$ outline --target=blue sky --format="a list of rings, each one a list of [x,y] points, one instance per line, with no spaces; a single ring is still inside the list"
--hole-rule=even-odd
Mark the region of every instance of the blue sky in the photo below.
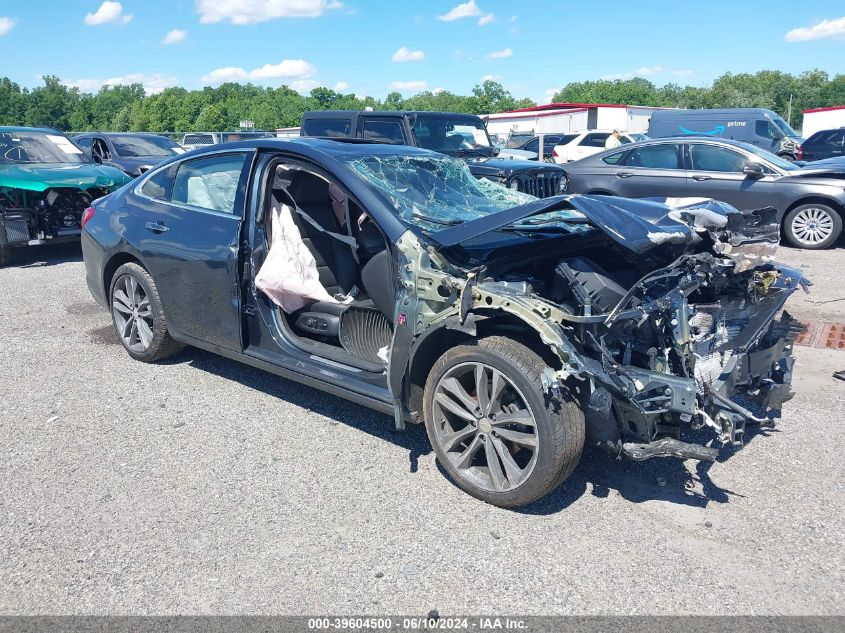
[[[229,80],[276,86],[284,83],[304,92],[318,85],[381,98],[394,89],[408,96],[423,89],[444,89],[464,94],[487,77],[498,80],[516,96],[546,102],[555,89],[571,81],[645,76],[659,85],[671,81],[705,86],[722,73],[775,69],[795,73],[817,67],[832,74],[845,72],[845,1],[835,0],[745,2],[714,0],[699,2],[651,0],[647,3],[611,0],[580,2],[573,0],[251,0],[125,0],[118,2],[95,0],[0,0],[0,73],[27,87],[39,84],[39,76],[50,73],[89,92],[106,83],[141,81],[152,93],[172,84],[192,89]]]

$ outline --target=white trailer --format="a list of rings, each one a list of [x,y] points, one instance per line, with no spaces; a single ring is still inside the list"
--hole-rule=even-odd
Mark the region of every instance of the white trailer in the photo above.
[[[813,134],[821,130],[845,127],[845,105],[803,110],[802,136],[807,139]]]
[[[634,106],[619,104],[554,103],[506,112],[486,115],[487,127],[490,134],[505,136],[512,132],[531,132],[535,134],[578,132],[593,129],[618,129],[622,131],[647,132],[651,114],[661,108],[646,106]]]

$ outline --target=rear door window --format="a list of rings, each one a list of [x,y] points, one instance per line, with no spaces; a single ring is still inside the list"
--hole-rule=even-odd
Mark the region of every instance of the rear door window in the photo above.
[[[579,144],[579,146],[584,146],[604,148],[606,140],[610,134],[602,132],[604,133],[591,133],[586,135]]]
[[[338,137],[349,137],[351,134],[351,118],[318,118],[316,119],[309,119],[304,122],[303,130],[305,136]]]
[[[729,149],[713,145],[694,143],[690,145],[690,156],[692,169],[703,171],[728,172],[733,173],[742,171],[744,167],[749,161],[744,155]]]
[[[244,153],[211,156],[182,162],[176,168],[176,173],[172,188],[171,201],[202,209],[228,214],[236,214],[235,203],[245,159]]]
[[[675,143],[666,143],[668,144],[650,145],[631,149],[624,161],[624,165],[631,167],[659,169],[682,169],[680,158],[680,145]]]
[[[397,144],[405,144],[405,139],[401,120],[397,119],[373,119],[369,120],[364,120],[362,126],[362,138],[383,142]]]

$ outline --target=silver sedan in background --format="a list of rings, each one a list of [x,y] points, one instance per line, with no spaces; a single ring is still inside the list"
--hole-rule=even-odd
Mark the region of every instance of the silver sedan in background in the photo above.
[[[705,197],[724,201],[742,210],[772,206],[776,208],[785,238],[795,246],[808,249],[822,249],[832,246],[841,235],[845,213],[845,161],[822,165],[793,163],[767,151],[743,142],[702,137],[675,137],[636,143],[609,150],[565,165],[570,177],[569,192],[574,193],[600,194],[630,197]]]

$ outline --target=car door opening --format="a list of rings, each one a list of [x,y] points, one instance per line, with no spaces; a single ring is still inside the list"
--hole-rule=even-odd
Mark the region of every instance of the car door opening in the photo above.
[[[263,210],[263,222],[269,251],[255,278],[255,286],[276,305],[284,322],[289,326],[288,333],[313,350],[315,343],[336,360],[338,351],[368,364],[385,365],[392,332],[394,293],[392,267],[385,239],[368,215],[346,193],[339,185],[301,167],[288,164],[277,164]]]

